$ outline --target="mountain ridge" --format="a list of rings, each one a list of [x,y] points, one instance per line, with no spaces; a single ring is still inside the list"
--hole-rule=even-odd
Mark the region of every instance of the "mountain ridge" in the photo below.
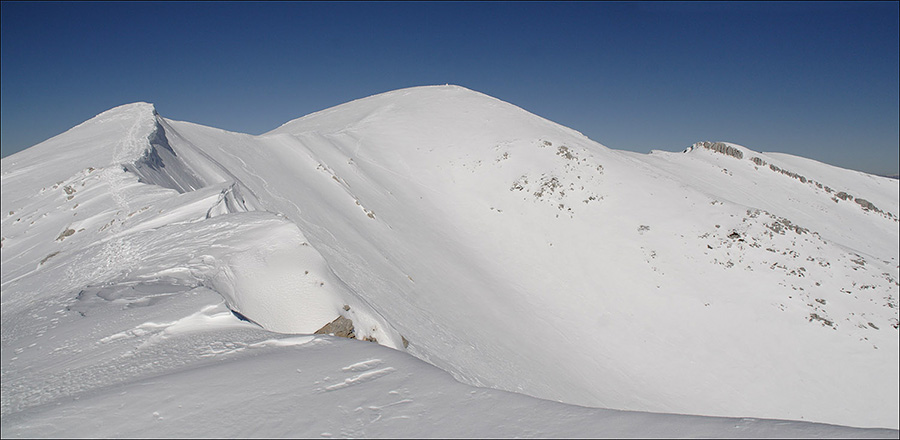
[[[151,112],[157,129],[93,134],[116,152],[139,144],[144,150],[94,167],[105,178],[96,180],[88,162],[50,160],[31,153],[3,158],[3,263],[4,329],[10,317],[8,301],[66,255],[90,255],[85,245],[109,233],[101,224],[122,225],[106,243],[127,239],[136,245],[161,227],[184,234],[187,240],[209,223],[225,253],[209,248],[206,261],[174,241],[162,250],[145,249],[134,255],[156,262],[155,254],[185,255],[143,269],[109,264],[112,284],[122,282],[142,270],[152,279],[177,275],[178,283],[211,287],[236,311],[276,332],[309,333],[340,315],[352,318],[359,334],[400,350],[408,339],[408,352],[453,374],[460,381],[576,404],[647,411],[800,419],[861,426],[895,427],[897,308],[897,183],[782,155],[762,153],[731,143],[702,142],[686,153],[656,152],[649,155],[612,150],[566,128],[491,97],[459,87],[435,86],[389,92],[316,112],[257,137],[168,119]],[[40,163],[72,178],[57,184],[22,180],[22,169],[35,169]],[[36,204],[23,206],[27,191],[91,221],[73,222]],[[225,233],[225,225],[241,225],[255,240],[239,239]],[[761,361],[785,377],[761,377],[753,366]],[[279,225],[280,239],[257,232],[263,224]],[[303,266],[326,287],[317,286],[291,269]],[[744,396],[740,401],[716,399],[714,389]],[[16,220],[19,216],[43,226],[39,234]],[[116,198],[116,187],[139,194],[138,198]],[[251,274],[268,269],[270,283]],[[889,385],[874,390],[871,376]],[[279,303],[302,291],[305,299]],[[63,291],[83,289],[74,280]],[[848,367],[862,374],[846,378]]]

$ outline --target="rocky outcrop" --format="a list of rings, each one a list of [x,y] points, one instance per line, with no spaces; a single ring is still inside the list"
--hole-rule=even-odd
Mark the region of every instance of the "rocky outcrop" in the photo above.
[[[734,157],[738,159],[743,159],[743,152],[736,148],[721,142],[714,142],[705,141],[694,144],[694,147],[701,147],[712,150],[725,155]]]
[[[778,167],[773,164],[770,164],[769,167],[772,171],[778,172],[798,180],[802,183],[807,183],[808,179],[804,176],[798,174]]]
[[[352,320],[343,316],[339,316],[338,318],[319,329],[313,334],[324,334],[351,339],[358,339],[356,336],[354,326]],[[409,341],[401,335],[401,340],[404,348],[408,348]],[[361,339],[368,342],[378,342],[374,337],[365,337]],[[345,305],[343,310],[348,311],[350,307]]]
[[[855,201],[858,204],[865,210],[871,210],[880,213],[883,212],[875,206],[875,205],[868,201],[864,199],[860,198],[856,198]]]
[[[352,320],[349,319],[343,316],[339,316],[338,318],[319,329],[313,334],[325,334],[352,339],[356,339],[356,337]]]

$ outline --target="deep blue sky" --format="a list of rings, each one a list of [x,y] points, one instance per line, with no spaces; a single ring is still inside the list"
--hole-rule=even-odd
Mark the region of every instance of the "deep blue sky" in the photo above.
[[[153,102],[162,116],[257,135],[306,114],[370,95],[410,86],[452,83],[491,95],[576,130],[612,148],[646,152],[652,149],[679,150],[699,140],[731,141],[759,151],[777,151],[804,156],[835,165],[880,174],[900,173],[900,130],[898,58],[900,39],[898,3],[672,3],[506,2],[368,3],[198,2],[94,3],[2,2],[1,132],[3,157],[62,132],[114,106],[136,101]]]

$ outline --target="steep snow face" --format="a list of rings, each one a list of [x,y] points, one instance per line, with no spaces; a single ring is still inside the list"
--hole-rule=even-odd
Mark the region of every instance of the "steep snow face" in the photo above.
[[[405,336],[410,353],[447,371],[461,381],[579,405],[661,412],[806,420],[865,427],[898,427],[898,354],[898,183],[776,153],[761,154],[735,144],[697,144],[689,152],[642,155],[609,149],[573,131],[491,97],[456,86],[409,88],[356,101],[295,120],[259,137],[155,117],[145,142],[160,159],[140,153],[147,167],[66,168],[59,187],[43,191],[48,199],[25,201],[37,183],[24,180],[19,154],[3,160],[3,179],[3,226],[3,346],[30,351],[28,315],[60,308],[87,287],[161,281],[219,292],[229,307],[272,331],[309,333],[340,314],[353,319],[359,335],[399,349]],[[69,206],[90,193],[92,212]],[[11,408],[25,399],[4,389]],[[31,304],[33,291],[47,298],[41,307]],[[134,260],[121,259],[117,250],[128,249]],[[4,358],[4,374],[19,374]],[[45,287],[46,279],[66,281]]]

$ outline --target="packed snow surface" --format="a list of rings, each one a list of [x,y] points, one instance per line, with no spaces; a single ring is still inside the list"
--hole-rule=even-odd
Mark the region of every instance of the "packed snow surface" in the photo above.
[[[2,436],[717,436],[897,436],[900,390],[898,181],[724,142],[699,142],[680,153],[655,151],[648,155],[612,150],[574,131],[482,94],[457,86],[407,88],[355,101],[294,120],[258,137],[166,119],[145,102],[120,106],[2,162]],[[351,320],[356,341],[312,334],[340,317]]]

